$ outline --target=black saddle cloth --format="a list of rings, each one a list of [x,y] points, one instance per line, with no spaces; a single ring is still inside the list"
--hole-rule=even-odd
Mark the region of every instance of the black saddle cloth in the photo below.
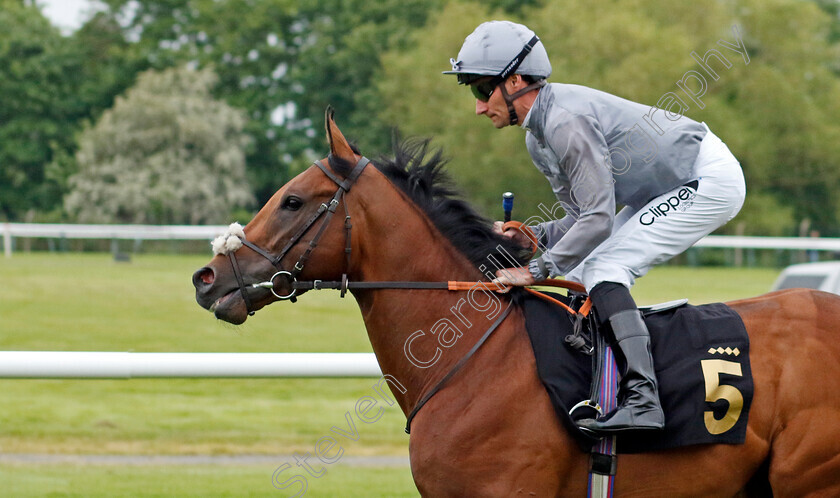
[[[661,431],[642,431],[619,436],[617,446],[618,453],[636,453],[699,444],[740,444],[744,442],[749,410],[753,395],[753,386],[749,358],[749,339],[740,316],[722,302],[698,306],[686,305],[644,315],[650,333],[655,367],[665,419],[665,429]],[[579,402],[590,398],[595,355],[590,356],[572,348],[565,342],[565,337],[573,331],[572,317],[562,308],[523,292],[516,295],[517,304],[523,308],[540,378],[560,419],[582,447],[587,451],[595,440],[578,429],[568,411]],[[555,298],[568,302],[567,297],[551,294]]]

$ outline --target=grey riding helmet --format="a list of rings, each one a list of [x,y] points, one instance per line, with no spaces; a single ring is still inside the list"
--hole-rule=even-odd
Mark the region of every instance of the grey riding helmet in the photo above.
[[[468,84],[484,76],[497,76],[505,70],[535,35],[533,31],[523,25],[507,21],[491,21],[480,24],[465,40],[456,59],[450,59],[453,69],[442,74],[457,74],[459,84]],[[538,41],[513,73],[532,76],[538,79],[548,78],[552,70],[546,51],[541,41]]]

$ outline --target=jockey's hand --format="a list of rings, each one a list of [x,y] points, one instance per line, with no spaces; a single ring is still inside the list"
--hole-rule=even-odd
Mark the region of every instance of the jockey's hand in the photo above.
[[[524,248],[530,248],[532,243],[528,237],[518,229],[512,228],[505,230],[503,228],[505,222],[499,221],[495,221],[493,225],[493,231],[498,234],[513,240],[515,243]]]
[[[498,277],[491,282],[501,289],[500,292],[505,293],[511,289],[507,286],[527,286],[537,283],[527,267],[519,267],[517,268],[508,268],[497,271],[495,276]],[[507,290],[503,288],[508,287]]]
[[[493,224],[493,231],[497,234],[509,237],[512,237],[512,234],[506,235],[503,228],[504,222],[500,221],[495,221]]]

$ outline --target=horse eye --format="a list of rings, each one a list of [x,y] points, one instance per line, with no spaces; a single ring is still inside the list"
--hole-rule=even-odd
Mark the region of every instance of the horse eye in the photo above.
[[[295,196],[289,196],[284,199],[282,203],[281,208],[293,211],[300,209],[303,205],[303,201],[299,198]]]

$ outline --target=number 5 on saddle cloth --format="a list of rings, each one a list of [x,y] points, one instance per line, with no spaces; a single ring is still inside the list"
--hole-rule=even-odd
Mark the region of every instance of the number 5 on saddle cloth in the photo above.
[[[618,453],[637,453],[697,444],[742,444],[745,438],[748,414],[754,391],[749,360],[749,339],[740,316],[722,302],[696,306],[679,301],[641,309],[651,337],[651,346],[665,421],[664,430],[621,434],[616,439]],[[605,413],[611,409],[610,402],[614,403],[616,378],[614,366],[602,365],[599,360],[609,354],[602,337],[613,337],[608,323],[601,326],[607,328],[593,333],[596,320],[589,318],[581,320],[559,306],[526,292],[516,292],[514,299],[522,307],[540,378],[562,423],[584,450],[589,451],[599,440],[579,429],[574,420],[593,417],[596,404]],[[574,309],[580,306],[582,299],[546,293]],[[613,387],[605,386],[603,394],[592,382],[607,380]]]

